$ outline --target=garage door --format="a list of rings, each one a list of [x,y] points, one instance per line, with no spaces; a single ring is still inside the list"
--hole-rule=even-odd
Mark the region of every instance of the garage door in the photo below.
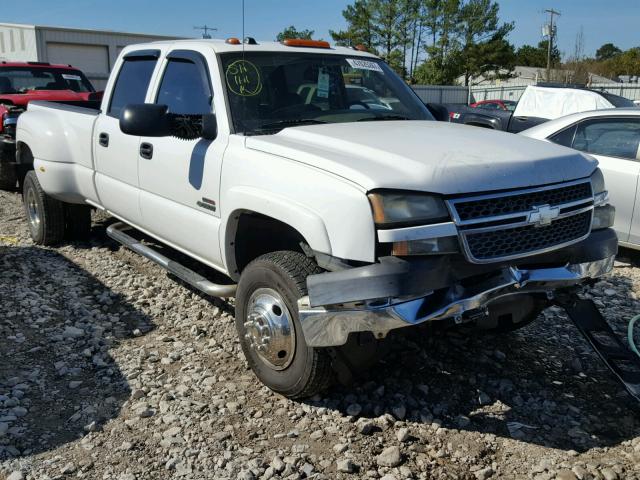
[[[108,47],[101,45],[85,45],[47,42],[47,61],[51,63],[66,64],[70,64],[78,68],[88,74],[102,74],[106,75],[110,72],[109,64]]]

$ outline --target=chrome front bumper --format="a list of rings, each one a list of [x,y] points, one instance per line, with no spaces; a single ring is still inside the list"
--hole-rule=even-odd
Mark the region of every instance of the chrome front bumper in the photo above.
[[[425,322],[453,318],[462,324],[465,314],[481,313],[491,303],[501,298],[513,295],[532,293],[551,293],[556,289],[576,285],[588,279],[599,277],[611,271],[615,258],[615,254],[606,258],[588,263],[570,264],[563,267],[534,269],[503,268],[494,277],[470,288],[465,288],[459,285],[450,288],[443,299],[436,300],[432,292],[428,292],[422,297],[409,300],[404,299],[388,299],[384,301],[360,302],[351,308],[339,308],[331,306],[310,307],[309,297],[302,297],[298,302],[299,316],[306,342],[310,347],[322,347],[337,346],[345,344],[351,332],[371,332],[378,338],[384,338],[390,330],[420,324]]]

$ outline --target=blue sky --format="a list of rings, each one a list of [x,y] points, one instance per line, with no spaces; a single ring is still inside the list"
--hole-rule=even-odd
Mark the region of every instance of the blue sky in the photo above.
[[[241,0],[142,0],[81,0],[21,0],[16,1],[4,1],[0,13],[0,22],[12,22],[163,34],[185,36],[197,36],[192,26],[205,24],[219,28],[216,37],[241,36]],[[640,39],[636,33],[640,19],[640,0],[499,0],[503,20],[516,22],[516,28],[509,39],[518,46],[524,43],[536,44],[540,39],[541,26],[545,21],[544,9],[552,6],[563,13],[558,22],[558,37],[560,50],[568,54],[572,52],[577,32],[584,27],[585,53],[591,54],[603,43],[612,42],[623,49],[640,45]],[[328,30],[345,27],[341,12],[350,1],[346,0],[246,0],[246,33],[260,39],[273,39],[278,32],[288,25],[316,30],[316,37],[329,38]]]

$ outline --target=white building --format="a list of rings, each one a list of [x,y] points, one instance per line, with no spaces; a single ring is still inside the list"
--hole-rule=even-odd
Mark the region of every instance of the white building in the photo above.
[[[13,61],[34,61],[73,65],[83,71],[98,90],[104,88],[110,71],[122,49],[130,44],[161,40],[176,39],[178,37],[94,30],[19,24],[0,23],[0,60]]]
[[[500,72],[503,75],[510,74],[508,78],[496,78],[495,72],[487,72],[484,76],[480,76],[472,78],[472,84],[475,86],[493,86],[510,87],[532,85],[545,81],[546,77],[546,68],[522,66],[515,66],[511,73],[504,70]],[[559,82],[572,83],[574,71],[570,70],[562,70],[552,69],[551,74],[553,81]],[[591,83],[615,83],[614,80],[594,74],[590,74]],[[457,84],[464,85],[464,77],[462,76],[457,79]]]

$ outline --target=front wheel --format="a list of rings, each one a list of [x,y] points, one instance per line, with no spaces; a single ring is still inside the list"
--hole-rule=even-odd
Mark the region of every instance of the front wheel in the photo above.
[[[290,251],[280,251],[266,254],[251,262],[242,273],[236,297],[236,326],[242,348],[249,365],[261,382],[273,390],[289,398],[302,398],[311,396],[327,388],[330,384],[332,375],[331,360],[326,349],[313,348],[306,345],[297,313],[297,300],[306,294],[306,276],[321,271],[313,261],[301,253]]]

